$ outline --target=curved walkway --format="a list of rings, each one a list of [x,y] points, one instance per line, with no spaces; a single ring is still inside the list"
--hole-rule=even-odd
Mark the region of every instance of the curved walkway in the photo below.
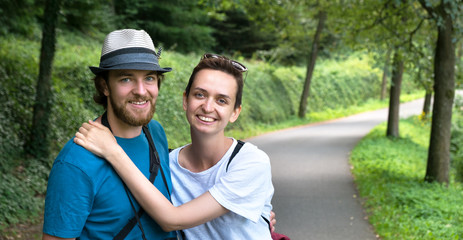
[[[308,125],[254,137],[246,140],[257,145],[269,155],[271,160],[275,194],[272,202],[277,216],[277,231],[286,234],[293,240],[373,240],[377,238],[372,227],[369,223],[364,212],[353,181],[348,160],[349,154],[359,140],[363,137],[376,125],[387,120],[387,109],[382,109],[336,120]],[[400,118],[420,114],[423,106],[423,99],[400,105]]]

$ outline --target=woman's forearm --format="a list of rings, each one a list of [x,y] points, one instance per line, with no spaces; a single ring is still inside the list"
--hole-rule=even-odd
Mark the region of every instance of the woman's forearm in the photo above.
[[[97,122],[90,121],[87,123],[83,123],[82,126],[76,134],[74,141],[88,150],[110,162],[116,171],[129,188],[132,193],[140,204],[145,210],[164,230],[169,231],[187,228],[199,225],[224,214],[228,211],[219,204],[208,192],[186,204],[179,207],[174,207],[164,196],[139,170],[121,147],[117,144],[116,140],[110,130]]]
[[[111,164],[130,190],[139,203],[150,216],[166,231],[170,231],[188,228],[202,224],[224,214],[229,211],[224,208],[207,192],[195,199],[178,207],[174,207],[172,204],[140,171],[126,154],[123,149],[119,147],[117,151],[107,155],[106,158]]]

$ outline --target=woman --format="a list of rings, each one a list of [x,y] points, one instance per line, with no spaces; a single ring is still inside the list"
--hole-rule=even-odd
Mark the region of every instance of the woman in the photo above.
[[[170,163],[173,187],[172,198],[173,206],[139,171],[121,148],[117,144],[109,130],[100,124],[93,122],[84,125],[76,135],[75,141],[79,144],[110,162],[147,213],[154,218],[165,231],[184,229],[187,239],[271,239],[268,220],[270,216],[273,187],[271,180],[271,170],[268,156],[251,143],[246,143],[230,163],[230,157],[237,143],[235,139],[226,137],[224,131],[228,123],[236,121],[241,111],[241,101],[244,82],[242,73],[248,70],[244,65],[219,55],[205,54],[193,71],[183,97],[183,107],[190,125],[191,143],[172,151],[170,155]]]

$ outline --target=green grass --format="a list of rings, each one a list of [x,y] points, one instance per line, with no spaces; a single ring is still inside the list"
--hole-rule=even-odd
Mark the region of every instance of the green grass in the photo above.
[[[435,183],[424,182],[430,127],[430,123],[422,121],[415,117],[400,121],[401,138],[392,139],[385,137],[386,125],[382,124],[378,126],[358,144],[352,152],[350,161],[353,167],[352,171],[361,196],[365,201],[365,206],[370,216],[370,220],[379,235],[382,239],[401,240],[417,239],[421,240],[432,239],[463,239],[463,185],[452,180],[448,187]]]

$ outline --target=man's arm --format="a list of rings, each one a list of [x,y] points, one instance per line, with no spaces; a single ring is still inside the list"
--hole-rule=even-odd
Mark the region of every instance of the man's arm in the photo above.
[[[75,238],[61,238],[53,236],[43,233],[42,240],[75,240]]]
[[[92,184],[87,175],[83,174],[81,169],[64,161],[58,160],[54,164],[50,173],[47,186],[47,191],[45,199],[43,229],[43,233],[55,237],[51,239],[72,239],[76,238],[80,235],[90,211],[93,200]]]

